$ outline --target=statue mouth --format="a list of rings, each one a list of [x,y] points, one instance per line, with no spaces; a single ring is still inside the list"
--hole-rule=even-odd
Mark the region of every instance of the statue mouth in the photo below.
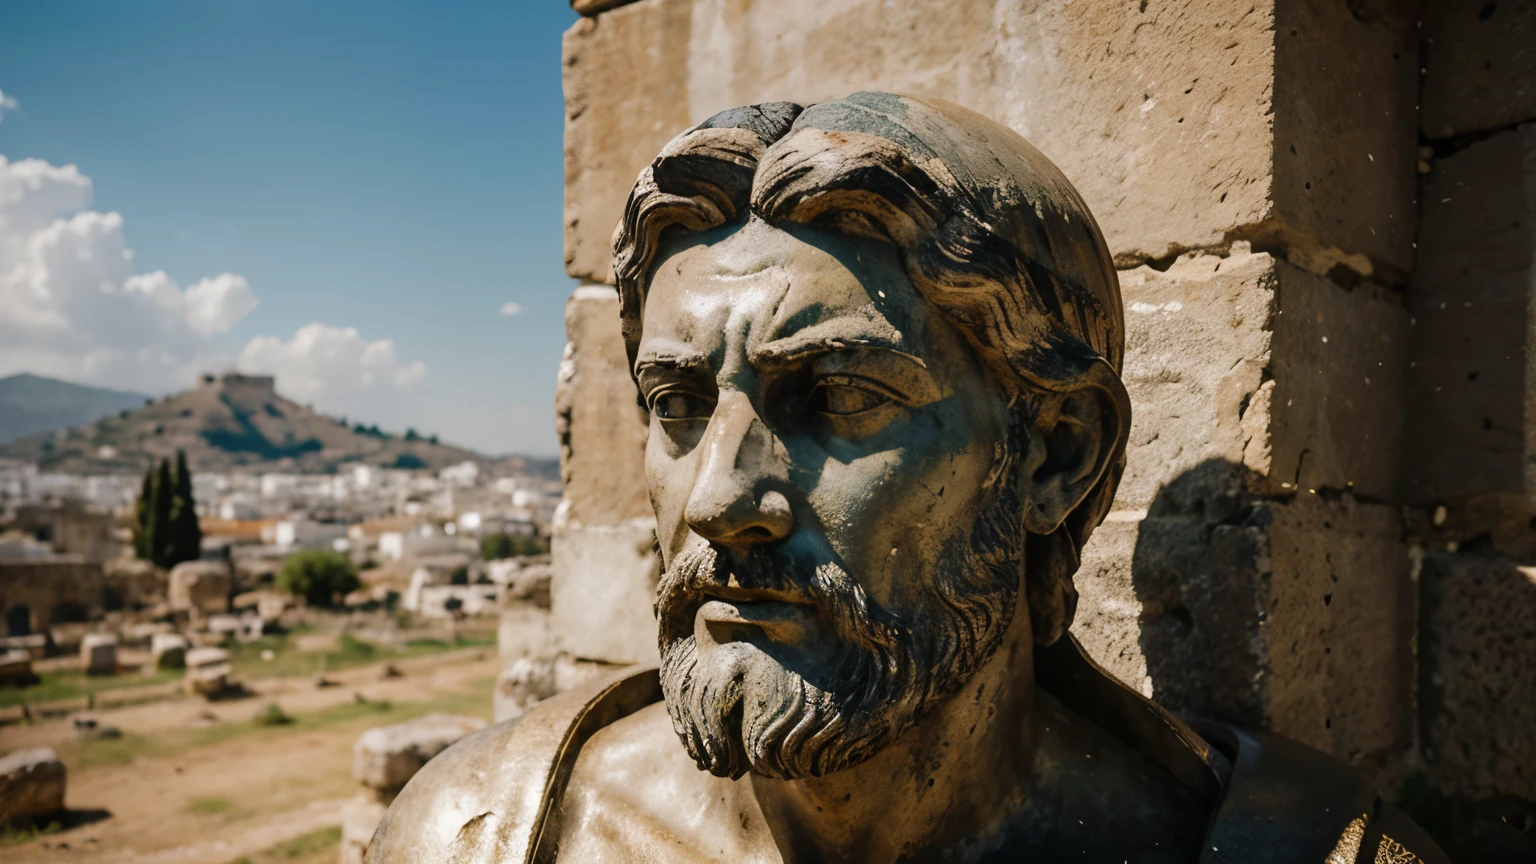
[[[812,610],[806,605],[774,599],[728,599],[712,596],[701,605],[696,614],[696,636],[706,635],[716,644],[739,642],[757,643],[765,640],[780,644],[794,644],[803,641],[814,617]]]

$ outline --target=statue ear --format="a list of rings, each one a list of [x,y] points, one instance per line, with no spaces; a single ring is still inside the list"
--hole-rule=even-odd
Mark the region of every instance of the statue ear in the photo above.
[[[1076,389],[1046,395],[1040,402],[1039,411],[1031,427],[1027,453],[1019,475],[1021,497],[1026,503],[1024,522],[1028,532],[1039,535],[1053,534],[1095,488],[1128,439],[1130,413],[1128,396],[1118,380],[1095,380],[1103,376],[1091,375]]]

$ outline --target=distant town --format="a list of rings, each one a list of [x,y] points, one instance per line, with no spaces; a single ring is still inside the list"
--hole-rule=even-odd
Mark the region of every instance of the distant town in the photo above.
[[[216,646],[232,635],[254,638],[284,628],[283,615],[357,612],[404,613],[424,621],[494,616],[503,592],[532,578],[546,580],[549,527],[562,492],[555,460],[483,457],[411,431],[395,434],[319,414],[282,398],[272,377],[231,374],[202,376],[191,390],[69,428],[33,434],[0,448],[0,501],[0,684],[36,680],[33,664],[64,655],[101,668],[123,666],[120,656],[93,660],[87,643],[148,651],[157,634],[178,636],[161,644]],[[333,595],[311,587],[316,573],[340,566],[346,572]],[[156,506],[178,513],[183,528],[150,525]],[[180,546],[165,557],[170,530],[181,531]],[[153,667],[159,654],[142,658]]]

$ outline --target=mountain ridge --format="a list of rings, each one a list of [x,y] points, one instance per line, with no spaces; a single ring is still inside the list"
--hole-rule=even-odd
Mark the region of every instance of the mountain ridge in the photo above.
[[[108,415],[143,406],[149,398],[142,394],[108,388],[95,387],[23,372],[0,378],[0,445],[31,435],[92,422]]]
[[[87,474],[139,472],[154,460],[174,457],[176,450],[184,450],[194,471],[226,471],[240,468],[301,473],[330,473],[347,464],[379,465],[384,467],[438,469],[464,461],[489,462],[493,459],[465,448],[439,442],[435,436],[393,435],[374,426],[345,426],[336,419],[278,394],[273,377],[227,373],[202,376],[195,387],[157,400],[139,396],[136,408],[123,408],[68,427],[33,433],[0,445],[0,457],[28,460],[45,470]]]

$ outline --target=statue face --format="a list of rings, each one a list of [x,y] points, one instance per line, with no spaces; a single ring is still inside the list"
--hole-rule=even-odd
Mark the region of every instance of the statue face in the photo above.
[[[912,725],[928,703],[957,689],[999,644],[1013,614],[1020,578],[1021,530],[1005,399],[961,334],[916,292],[889,244],[799,227],[781,229],[756,221],[678,238],[660,254],[645,304],[635,370],[651,418],[646,466],[665,572],[658,594],[664,689],[677,732],[701,767],[727,777],[753,770],[771,777],[829,774],[867,758]]]

